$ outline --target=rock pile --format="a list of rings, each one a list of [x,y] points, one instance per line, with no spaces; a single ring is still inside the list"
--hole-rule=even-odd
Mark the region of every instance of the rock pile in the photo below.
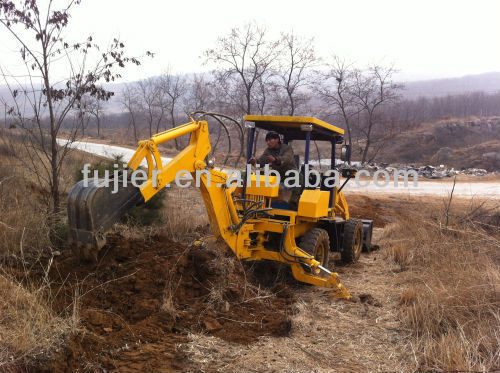
[[[500,117],[491,117],[489,118],[477,118],[472,120],[464,121],[466,120],[451,121],[445,122],[440,126],[447,129],[451,134],[458,130],[463,130],[468,128],[483,131],[497,131],[500,127]]]
[[[443,165],[436,167],[429,165],[419,167],[414,165],[392,165],[385,163],[370,163],[362,166],[358,165],[350,166],[359,170],[363,169],[369,171],[372,175],[375,171],[384,170],[393,175],[396,171],[416,171],[419,177],[431,179],[438,179],[456,176],[457,175],[463,175],[484,176],[490,174],[495,174],[495,172],[489,172],[485,169],[471,168],[460,170],[456,170],[453,168],[448,168]]]

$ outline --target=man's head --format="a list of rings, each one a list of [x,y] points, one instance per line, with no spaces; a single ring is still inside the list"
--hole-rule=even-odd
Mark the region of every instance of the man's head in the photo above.
[[[272,149],[276,149],[280,147],[280,143],[281,143],[279,134],[277,132],[271,131],[267,133],[265,138],[268,148]]]

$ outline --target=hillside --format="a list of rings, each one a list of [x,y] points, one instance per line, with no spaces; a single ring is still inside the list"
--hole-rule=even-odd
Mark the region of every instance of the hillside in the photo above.
[[[403,96],[408,99],[413,99],[424,96],[427,97],[436,97],[440,96],[461,94],[479,91],[487,93],[493,93],[500,90],[500,72],[491,72],[481,74],[445,79],[419,80],[421,81],[404,82],[405,88],[403,92]]]
[[[479,118],[467,120],[461,119],[448,119],[430,123],[424,123],[416,128],[398,134],[379,155],[378,160],[391,163],[409,163],[438,165],[442,164],[456,169],[473,168],[483,168],[489,171],[500,170],[500,117],[491,117],[489,118]]]

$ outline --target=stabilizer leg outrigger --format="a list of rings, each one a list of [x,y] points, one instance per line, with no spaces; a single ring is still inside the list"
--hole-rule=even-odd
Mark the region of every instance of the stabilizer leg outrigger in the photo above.
[[[338,280],[338,274],[330,271],[322,266],[318,261],[295,245],[295,241],[286,224],[283,231],[282,242],[280,253],[285,262],[290,264],[294,278],[299,281],[311,284],[320,287],[331,289],[331,295],[335,297],[348,299],[351,297],[349,293],[345,288]]]
[[[327,269],[319,265],[316,267],[320,273],[317,274],[307,273],[304,268],[301,264],[293,263],[291,265],[292,273],[295,279],[299,281],[311,284],[317,286],[326,288],[331,289],[330,294],[335,297],[349,299],[351,296],[345,288],[338,280],[338,273],[331,272]]]

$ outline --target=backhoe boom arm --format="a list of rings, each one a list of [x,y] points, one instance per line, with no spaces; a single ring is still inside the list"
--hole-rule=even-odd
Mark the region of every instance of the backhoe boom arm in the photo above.
[[[195,172],[197,161],[203,161],[211,149],[207,121],[201,121],[197,122],[193,121],[155,135],[148,140],[140,141],[138,149],[128,163],[127,167],[132,170],[137,170],[145,157],[148,165],[148,179],[145,185],[140,188],[145,201],[147,201],[168,184],[174,180],[180,171],[191,173]],[[157,146],[186,134],[191,134],[189,145],[178,154],[169,162],[165,165],[163,165]]]

